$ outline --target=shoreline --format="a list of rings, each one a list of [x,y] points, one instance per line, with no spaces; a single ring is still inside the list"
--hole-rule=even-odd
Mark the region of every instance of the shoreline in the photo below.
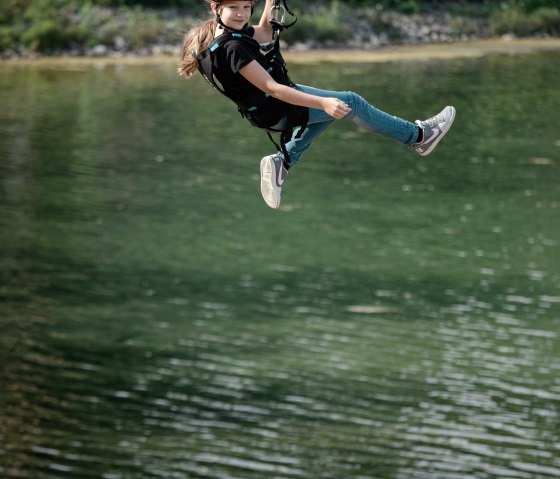
[[[501,38],[444,43],[409,45],[398,45],[382,47],[368,51],[360,49],[316,49],[301,51],[288,50],[282,53],[288,62],[294,64],[339,63],[364,63],[394,61],[418,61],[459,58],[474,58],[492,54],[526,54],[541,51],[551,51],[560,50],[560,38],[541,38],[519,39]],[[85,56],[81,57],[67,56],[0,59],[0,67],[18,66],[69,67],[80,65],[144,65],[174,63],[178,64],[180,56],[168,55],[134,55],[97,57]]]
[[[369,51],[348,49],[332,50],[311,50],[300,52],[285,52],[284,57],[292,64],[307,64],[327,62],[362,63],[393,61],[419,61],[439,59],[466,58],[473,58],[493,54],[525,54],[540,51],[549,51],[560,50],[560,38],[542,39],[538,38],[526,39],[517,39],[501,38],[445,43],[389,46]]]

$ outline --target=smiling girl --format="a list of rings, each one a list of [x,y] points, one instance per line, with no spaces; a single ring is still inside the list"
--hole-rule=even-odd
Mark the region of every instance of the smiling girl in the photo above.
[[[211,19],[195,27],[186,35],[183,47],[183,57],[178,72],[188,79],[198,70],[218,90],[236,103],[241,114],[257,127],[282,133],[282,140],[277,153],[263,157],[260,164],[261,178],[261,193],[268,206],[275,209],[280,206],[282,187],[289,170],[294,166],[316,138],[334,121],[345,118],[368,130],[395,140],[425,156],[430,154],[452,125],[455,117],[455,109],[448,105],[437,115],[426,120],[413,123],[388,114],[376,108],[354,92],[327,91],[293,83],[289,77],[281,53],[273,13],[279,8],[273,0],[267,0],[259,24],[248,26],[256,1],[242,0],[207,0],[213,15]]]

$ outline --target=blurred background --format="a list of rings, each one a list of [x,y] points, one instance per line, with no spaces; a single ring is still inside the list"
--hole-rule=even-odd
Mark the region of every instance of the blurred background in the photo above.
[[[355,90],[381,109],[409,120],[424,119],[450,103],[459,112],[453,128],[433,154],[424,159],[395,142],[367,133],[348,121],[336,122],[308,151],[285,182],[281,209],[269,210],[259,192],[260,157],[273,152],[266,136],[241,120],[233,105],[197,77],[187,82],[176,75],[177,58],[156,57],[127,62],[116,59],[8,61],[0,63],[0,474],[5,479],[172,478],[535,479],[560,476],[560,221],[559,49],[520,52],[512,39],[508,53],[481,54],[468,58],[435,59],[418,52],[418,58],[371,63],[354,61],[299,63],[289,68],[293,80],[322,88]],[[395,8],[374,11],[409,16]]]
[[[484,0],[438,1],[404,0],[321,0],[310,2],[290,0],[287,5],[299,15],[299,27],[286,30],[282,38],[285,45],[300,49],[320,46],[360,48],[366,49],[401,43],[409,44],[457,41],[506,35],[510,37],[558,36],[560,32],[560,0],[511,0],[499,2]],[[8,58],[41,54],[83,56],[176,54],[180,47],[182,34],[199,20],[207,17],[207,3],[202,0],[3,0],[0,5],[0,56]],[[256,14],[260,14],[264,1],[260,1]]]

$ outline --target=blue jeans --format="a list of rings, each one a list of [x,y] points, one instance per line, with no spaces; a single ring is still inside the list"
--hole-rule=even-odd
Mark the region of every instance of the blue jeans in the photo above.
[[[323,90],[301,85],[296,85],[297,90],[317,96],[337,98],[345,102],[352,110],[346,117],[365,129],[393,139],[409,146],[416,142],[418,134],[418,126],[412,123],[386,113],[369,104],[365,99],[353,92],[340,92]],[[290,159],[290,166],[294,166],[312,143],[335,119],[322,110],[309,108],[309,123],[300,138],[296,138],[299,129],[295,130],[291,140],[286,146]]]

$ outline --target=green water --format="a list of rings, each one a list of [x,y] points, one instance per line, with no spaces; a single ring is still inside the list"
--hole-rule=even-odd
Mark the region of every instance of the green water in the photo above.
[[[0,474],[1,478],[374,479],[534,479],[560,477],[560,133],[558,128],[560,53],[489,56],[479,59],[292,67],[295,80],[323,88],[356,90],[380,108],[411,120],[430,116],[449,103],[459,110],[455,126],[434,154],[425,159],[388,140],[361,131],[349,122],[338,122],[315,144],[287,179],[280,211],[269,210],[260,197],[258,163],[271,149],[266,136],[242,122],[230,104],[197,79],[187,83],[175,76],[174,65],[0,66]]]

